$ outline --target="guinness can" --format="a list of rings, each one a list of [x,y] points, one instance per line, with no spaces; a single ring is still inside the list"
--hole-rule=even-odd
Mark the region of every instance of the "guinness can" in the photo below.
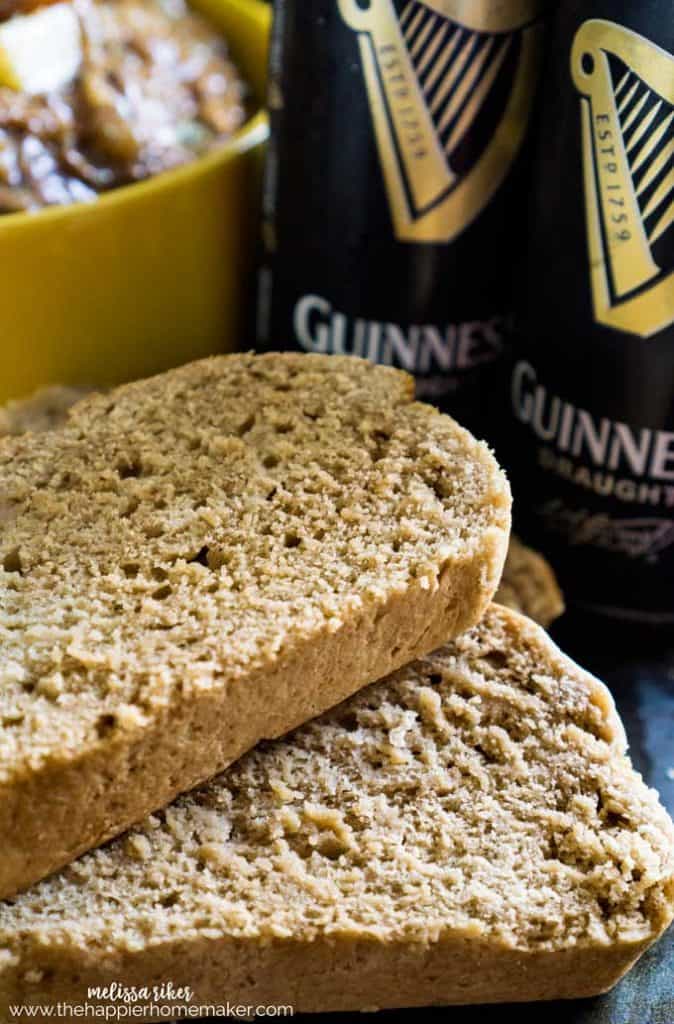
[[[485,394],[495,372],[505,373],[501,360],[511,324],[512,267],[522,232],[522,153],[539,66],[542,0],[280,0],[276,0],[270,67],[269,99],[271,126],[263,205],[263,260],[259,278],[256,337],[260,348],[290,347],[312,352],[354,354],[414,372],[419,395],[442,404],[484,436],[490,403]]]
[[[545,78],[537,119],[530,231],[511,385],[516,506],[525,536],[548,551],[571,601],[612,615],[646,621],[674,621],[674,18],[671,0],[566,0],[558,9],[545,64]]]

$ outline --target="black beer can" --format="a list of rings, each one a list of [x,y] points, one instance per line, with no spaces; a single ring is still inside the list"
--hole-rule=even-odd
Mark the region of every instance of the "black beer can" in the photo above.
[[[671,0],[567,0],[559,5],[550,35],[534,137],[534,186],[511,384],[512,460],[518,521],[526,537],[549,553],[571,603],[613,615],[648,622],[674,622],[674,11]]]
[[[295,348],[311,352],[355,354],[415,373],[418,395],[444,406],[484,437],[488,432],[490,382],[506,371],[502,358],[512,323],[512,271],[522,232],[524,146],[540,61],[544,0],[329,0],[276,0],[270,64],[269,100],[271,127],[263,201],[263,253],[258,285],[256,339],[261,349]]]

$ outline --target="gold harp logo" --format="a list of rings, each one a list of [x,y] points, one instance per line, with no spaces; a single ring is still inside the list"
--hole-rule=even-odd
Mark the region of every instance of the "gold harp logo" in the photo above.
[[[337,0],[345,24],[358,33],[361,59],[379,154],[397,239],[408,242],[448,242],[465,230],[487,205],[503,182],[522,143],[529,118],[537,75],[540,26],[534,24],[545,0],[514,0],[507,4],[469,0]]]
[[[583,155],[588,243],[595,320],[600,323],[648,339],[674,322],[674,56],[632,31],[605,20],[591,20],[582,25],[574,40],[571,61],[574,82],[581,95]]]

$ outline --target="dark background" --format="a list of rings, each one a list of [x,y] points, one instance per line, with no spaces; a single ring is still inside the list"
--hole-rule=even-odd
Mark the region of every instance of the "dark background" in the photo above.
[[[517,317],[520,352],[528,356],[552,391],[599,415],[661,430],[672,413],[672,382],[674,378],[674,332],[668,329],[647,340],[594,323],[586,255],[587,251],[581,132],[580,96],[572,82],[570,56],[576,31],[590,18],[607,19],[634,31],[674,55],[674,5],[671,0],[561,0],[549,22],[544,67],[532,128],[534,157],[524,264],[518,277],[520,288]],[[674,266],[674,231],[663,236],[662,269]]]
[[[639,429],[674,430],[674,325],[647,340],[594,322],[587,253],[581,133],[580,97],[572,81],[570,56],[576,32],[587,19],[598,18],[617,22],[674,55],[674,5],[671,0],[560,0],[549,23],[542,80],[532,127],[533,168],[530,191],[525,256],[517,281],[514,358],[528,361],[549,393],[601,417],[628,423],[639,437]],[[632,557],[590,544],[569,543],[568,526],[553,526],[543,510],[551,502],[562,502],[565,508],[586,521],[600,515],[622,523],[648,520],[651,528],[672,518],[664,499],[656,506],[600,496],[536,465],[541,444],[528,426],[520,425],[509,410],[504,413],[503,441],[497,436],[491,439],[512,480],[515,497],[515,526],[532,544],[550,557],[566,593],[597,607],[622,608],[629,614],[671,616],[674,609],[674,545],[655,553]],[[674,229],[663,235],[662,268],[668,270],[674,266]],[[574,461],[594,469],[584,455]],[[618,471],[615,476],[631,477],[630,473]]]

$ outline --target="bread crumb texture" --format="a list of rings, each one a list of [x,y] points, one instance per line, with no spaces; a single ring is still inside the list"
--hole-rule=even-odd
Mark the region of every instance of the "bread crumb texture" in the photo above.
[[[515,536],[511,536],[502,578],[495,599],[499,603],[519,611],[547,627],[564,612],[564,600],[553,570],[549,564],[541,555],[524,544]],[[29,431],[40,431],[57,428],[67,420],[69,409],[89,393],[75,388],[56,386],[43,389],[27,399],[11,402],[0,409],[0,434],[19,434]]]
[[[674,830],[667,814],[626,758],[624,734],[607,689],[559,653],[541,629],[517,614],[493,604],[482,623],[451,644],[374,685],[284,739],[259,747],[206,787],[184,797],[125,836],[92,853],[0,908],[0,945],[11,973],[66,959],[70,965],[151,956],[167,944],[222,938],[259,942],[369,939],[385,944],[429,945],[447,937],[477,939],[495,948],[538,952],[649,943],[672,917]]]
[[[524,544],[516,536],[511,536],[502,578],[495,599],[501,604],[522,612],[546,627],[564,612],[564,601],[552,568],[542,556]],[[66,421],[70,407],[91,392],[68,387],[56,386],[43,389],[26,399],[11,402],[0,409],[0,434],[19,434],[29,431],[39,431],[56,428]]]
[[[413,400],[413,381],[408,375],[347,357],[241,354],[210,359],[79,402],[57,430],[3,438],[0,442],[0,785],[68,760],[139,729],[167,708],[266,667],[297,647],[362,615],[371,617],[413,586],[434,592],[443,573],[482,564],[481,599],[486,603],[496,586],[509,527],[510,489],[489,451],[449,418]]]

